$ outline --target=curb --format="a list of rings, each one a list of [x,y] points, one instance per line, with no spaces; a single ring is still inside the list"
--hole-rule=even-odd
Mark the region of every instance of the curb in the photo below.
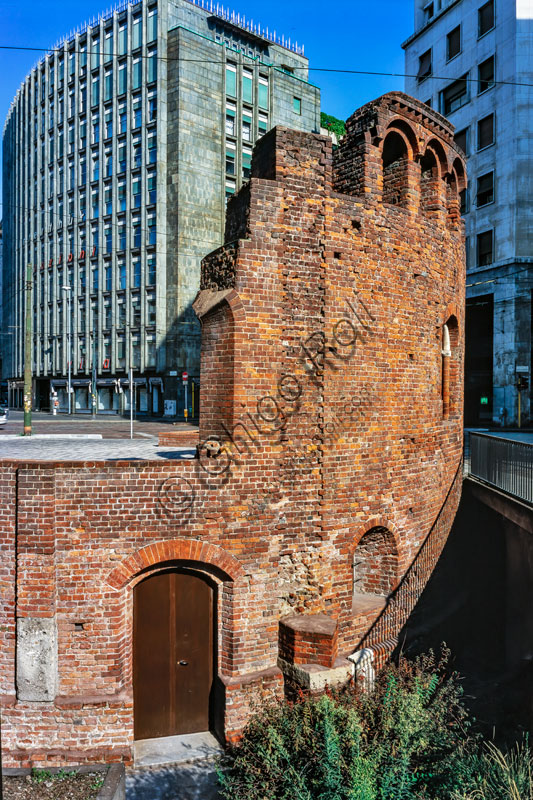
[[[97,764],[86,764],[79,766],[47,767],[42,768],[47,769],[52,773],[56,773],[62,770],[69,770],[81,773],[88,773],[107,772],[103,784],[95,800],[125,800],[125,767],[123,763],[118,763],[110,765],[95,763]],[[13,768],[2,768],[2,775],[6,777],[15,776],[32,775],[32,768],[22,767],[15,767]]]
[[[95,800],[125,800],[125,768],[123,763],[111,765],[108,771],[103,785]]]

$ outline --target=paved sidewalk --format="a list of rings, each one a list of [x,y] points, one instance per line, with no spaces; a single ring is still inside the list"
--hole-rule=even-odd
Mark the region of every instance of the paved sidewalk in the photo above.
[[[217,781],[215,769],[215,761],[208,759],[173,767],[162,768],[151,770],[133,770],[126,775],[126,800],[222,800],[217,788]]]
[[[21,437],[15,440],[10,439],[3,442],[0,434],[0,460],[48,461],[155,460],[179,460],[195,458],[195,449],[187,446],[173,447],[159,446],[156,438],[83,440],[75,439],[44,439],[28,437]]]
[[[136,741],[134,747],[134,758],[135,768],[128,771],[126,781],[126,800],[219,800],[215,767],[218,759],[223,755],[223,749],[211,732],[204,732]]]

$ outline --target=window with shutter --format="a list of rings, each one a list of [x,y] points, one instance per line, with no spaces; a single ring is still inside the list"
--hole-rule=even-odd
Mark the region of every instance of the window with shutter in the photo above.
[[[491,0],[480,7],[478,11],[478,37],[482,36],[493,28],[495,24],[494,11],[494,0]]]
[[[447,60],[450,60],[460,53],[461,49],[461,27],[457,25],[457,27],[447,34]]]
[[[494,142],[494,115],[493,113],[478,121],[478,151],[493,144]]]
[[[431,49],[422,54],[419,58],[419,67],[417,77],[418,82],[422,81],[426,78],[431,75],[432,71],[432,66]]]

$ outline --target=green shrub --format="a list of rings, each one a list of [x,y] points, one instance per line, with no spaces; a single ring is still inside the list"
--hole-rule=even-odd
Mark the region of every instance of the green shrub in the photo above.
[[[439,660],[431,653],[412,662],[401,661],[400,666],[387,668],[381,675],[373,692],[365,694],[352,687],[317,697],[301,697],[298,702],[268,703],[256,713],[245,730],[242,740],[230,753],[225,770],[219,769],[220,793],[228,800],[355,800],[410,800],[414,798],[449,800],[461,792],[466,793],[475,786],[474,776],[479,769],[478,740],[471,732],[467,713],[461,701],[461,689],[457,675],[448,673],[449,652],[444,648]]]
[[[517,744],[505,754],[490,742],[485,745],[485,751],[482,756],[478,773],[475,777],[476,786],[468,793],[458,793],[453,795],[454,800],[533,800],[533,768],[531,748],[526,738],[521,744]]]

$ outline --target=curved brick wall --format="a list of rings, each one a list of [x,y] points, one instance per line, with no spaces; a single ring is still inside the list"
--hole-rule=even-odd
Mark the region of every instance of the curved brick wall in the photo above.
[[[464,168],[448,123],[429,108],[402,94],[388,94],[356,112],[348,122],[348,135],[333,158],[329,139],[277,127],[256,144],[251,185],[229,205],[227,233],[245,236],[204,259],[202,288],[194,305],[204,327],[200,459],[187,462],[1,463],[0,478],[2,625],[0,647],[4,764],[69,763],[106,758],[129,760],[133,738],[132,675],[132,586],[155,570],[176,563],[209,575],[218,587],[216,709],[213,724],[226,738],[237,736],[248,716],[250,698],[260,691],[279,695],[296,684],[312,687],[312,669],[324,675],[347,673],[345,657],[362,646],[372,646],[380,663],[391,650],[446,541],[460,495],[464,318],[464,257],[458,193],[464,186]],[[38,620],[57,656],[37,700],[17,695],[14,642]],[[443,356],[444,324],[449,325],[451,352]]]

